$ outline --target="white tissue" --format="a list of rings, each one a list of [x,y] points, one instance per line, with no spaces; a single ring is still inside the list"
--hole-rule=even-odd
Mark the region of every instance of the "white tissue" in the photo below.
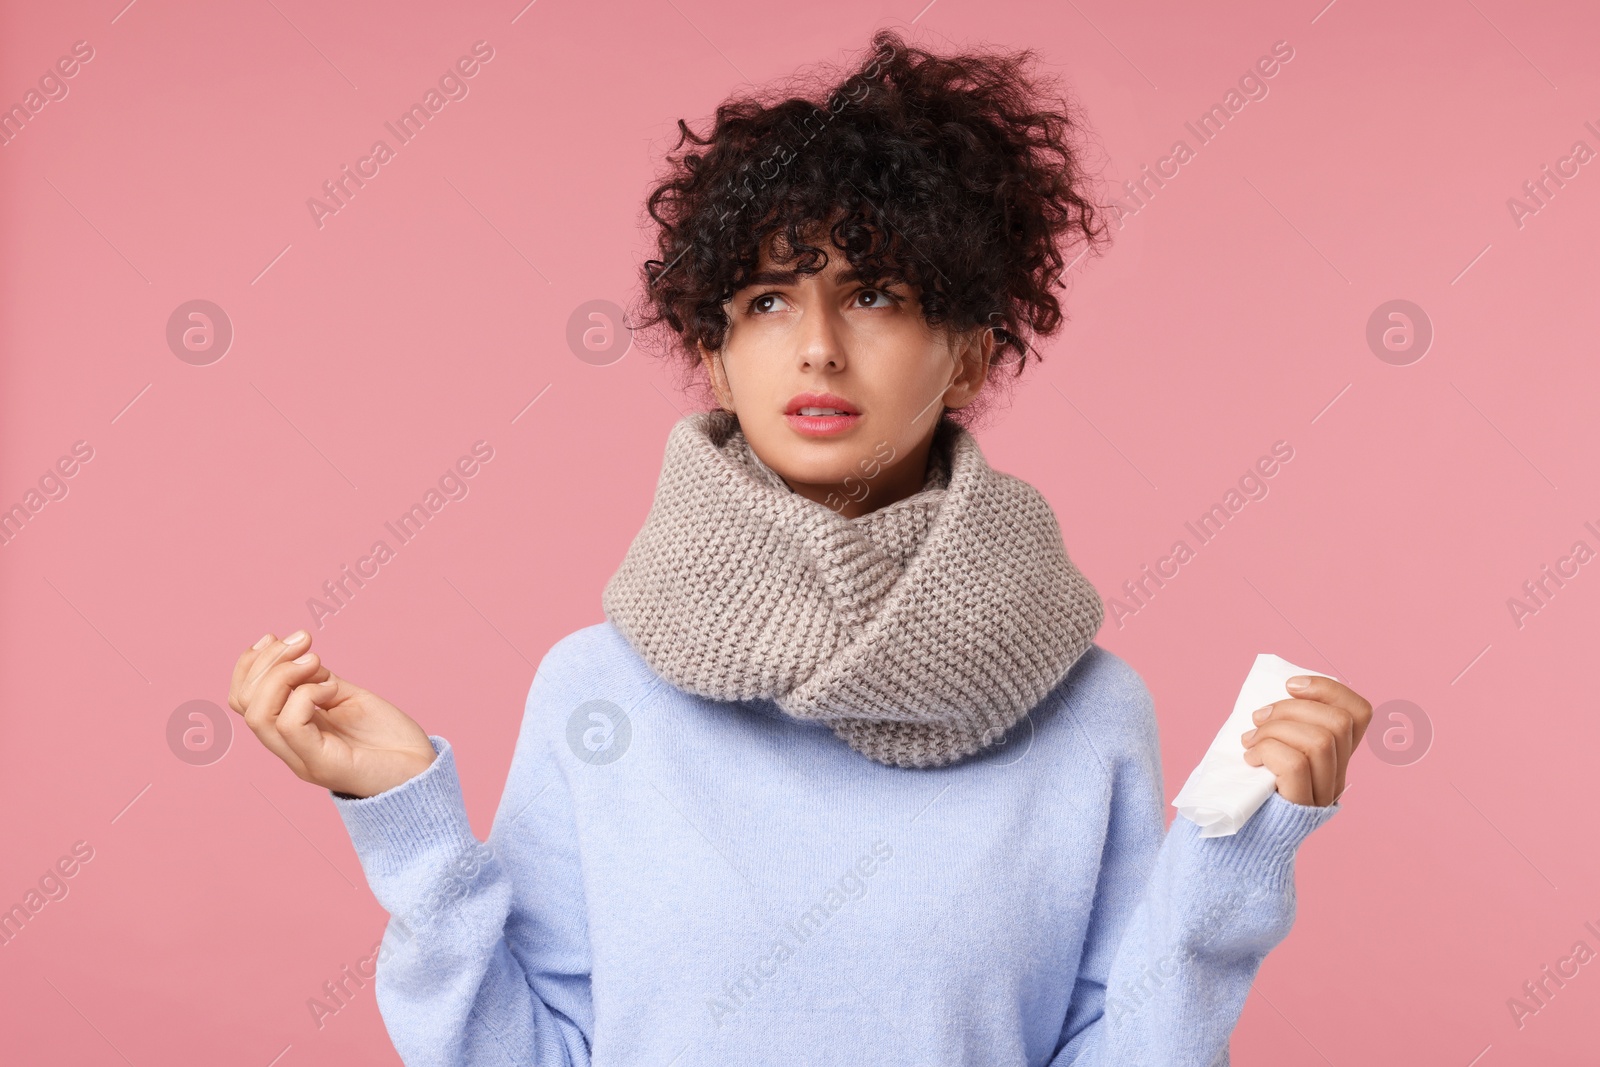
[[[1234,835],[1275,791],[1275,774],[1263,766],[1253,766],[1245,761],[1241,735],[1254,728],[1253,713],[1263,706],[1291,697],[1285,684],[1288,678],[1302,674],[1335,677],[1298,667],[1275,655],[1260,653],[1248,673],[1231,714],[1172,803],[1182,815],[1201,827],[1202,838]]]

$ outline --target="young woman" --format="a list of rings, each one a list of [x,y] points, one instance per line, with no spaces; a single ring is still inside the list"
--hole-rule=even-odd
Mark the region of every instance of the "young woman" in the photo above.
[[[704,137],[686,128],[649,205],[661,255],[644,269],[642,323],[664,331],[702,372],[717,403],[671,430],[652,511],[603,595],[607,620],[559,641],[533,679],[506,789],[486,847],[471,835],[449,742],[322,664],[305,634],[263,638],[237,662],[229,703],[300,778],[331,790],[375,894],[392,916],[377,958],[377,1002],[407,1064],[670,1065],[834,1064],[1225,1065],[1229,1038],[1260,962],[1292,925],[1296,848],[1330,816],[1372,709],[1358,694],[1326,677],[1303,679],[1240,740],[1246,760],[1274,771],[1278,790],[1236,836],[1205,838],[1182,817],[1167,832],[1154,706],[1137,672],[1094,643],[1103,605],[1065,553],[1054,513],[1031,485],[992,469],[963,423],[994,391],[997,365],[1022,370],[1034,339],[1057,330],[1064,245],[1100,238],[1066,112],[1029,73],[1026,55],[931,55],[883,33],[858,69],[810,92],[726,102]]]

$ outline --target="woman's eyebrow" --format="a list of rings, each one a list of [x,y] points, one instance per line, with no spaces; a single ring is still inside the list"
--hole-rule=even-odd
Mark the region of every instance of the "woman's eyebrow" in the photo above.
[[[760,285],[793,285],[798,282],[800,275],[798,271],[792,270],[769,270],[757,270],[750,275],[740,288],[747,288]]]
[[[740,288],[744,289],[761,285],[797,285],[802,273],[795,270],[778,270],[768,269],[756,271],[749,275]],[[861,276],[852,268],[839,273],[834,280],[840,284],[851,284],[861,280]],[[805,272],[809,274],[817,272]]]

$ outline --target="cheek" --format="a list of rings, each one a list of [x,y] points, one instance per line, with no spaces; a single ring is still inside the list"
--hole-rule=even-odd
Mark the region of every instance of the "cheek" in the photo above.
[[[926,330],[917,324],[915,329],[886,330],[878,337],[862,339],[856,362],[880,411],[893,417],[897,424],[908,425],[914,420],[919,427],[929,424],[938,406],[934,402],[948,384],[952,371],[952,359],[944,347],[928,337]]]
[[[728,383],[736,397],[758,394],[771,387],[775,372],[782,362],[777,356],[776,347],[771,336],[763,337],[760,330],[746,329],[736,333],[729,331],[721,353],[721,360]]]
[[[912,453],[931,432],[940,412],[939,398],[942,394],[945,379],[939,376],[937,364],[930,358],[906,359],[897,369],[897,373],[874,376],[870,397],[864,395],[873,413],[865,446],[898,458]]]

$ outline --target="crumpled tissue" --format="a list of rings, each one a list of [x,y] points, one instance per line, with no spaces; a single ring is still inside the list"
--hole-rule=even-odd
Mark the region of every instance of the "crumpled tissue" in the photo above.
[[[1301,674],[1335,677],[1295,666],[1274,654],[1260,653],[1248,673],[1231,714],[1172,803],[1180,814],[1200,826],[1202,838],[1235,835],[1275,791],[1275,774],[1264,766],[1253,766],[1245,761],[1241,735],[1256,727],[1251,715],[1259,708],[1291,696],[1285,684],[1288,678]]]

